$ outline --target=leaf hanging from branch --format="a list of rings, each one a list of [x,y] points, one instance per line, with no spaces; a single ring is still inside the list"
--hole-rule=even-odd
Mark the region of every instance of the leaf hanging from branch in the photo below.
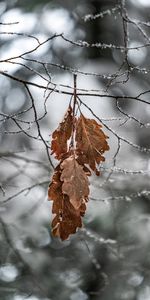
[[[82,217],[84,216],[86,209],[86,203],[88,202],[89,190],[89,183],[88,176],[91,176],[91,169],[98,175],[100,174],[96,166],[105,160],[103,153],[107,150],[109,150],[109,146],[107,142],[107,137],[101,129],[102,125],[98,124],[95,120],[86,118],[81,114],[79,118],[75,116],[78,110],[76,110],[77,101],[76,86],[76,75],[74,75],[74,87],[73,110],[70,104],[69,107],[62,122],[60,123],[58,128],[53,132],[52,137],[51,149],[56,158],[60,161],[59,165],[55,168],[53,178],[52,176],[52,181],[49,186],[48,193],[49,200],[53,200],[52,213],[55,214],[52,224],[52,230],[53,236],[59,237],[63,240],[67,239],[70,234],[74,234],[78,228],[82,227]]]
[[[105,159],[102,154],[107,150],[109,150],[109,146],[106,140],[108,138],[101,129],[102,125],[98,124],[94,119],[91,119],[85,118],[82,113],[80,117],[77,121],[76,134],[76,146],[78,158],[81,164],[89,164],[90,168],[98,175],[99,175],[99,171],[97,170],[96,165],[105,160]]]
[[[65,115],[63,120],[60,124],[58,128],[54,131],[52,135],[51,150],[52,150],[51,154],[55,154],[55,159],[56,157],[59,161],[67,151],[68,150],[67,143],[71,136],[73,124],[73,118],[72,109],[70,105]]]
[[[62,190],[63,193],[68,195],[69,196],[69,200],[73,206],[76,210],[80,207],[82,203],[87,202],[89,193],[89,185],[88,178],[86,174],[83,170],[83,166],[79,165],[74,155],[73,155],[63,161],[60,166],[62,170],[62,173],[60,179],[63,181]]]
[[[60,164],[55,168],[55,171],[48,189],[48,196],[49,200],[53,200],[52,213],[55,214],[61,213],[62,209],[62,200],[63,196],[62,191],[62,182],[60,181],[60,177],[61,173]]]
[[[49,200],[53,200],[52,213],[56,215],[55,216],[52,222],[52,231],[53,235],[59,237],[63,240],[67,239],[70,234],[74,234],[78,228],[82,227],[82,223],[81,216],[85,216],[84,215],[86,208],[85,202],[81,204],[80,208],[76,209],[74,208],[69,199],[68,195],[64,195],[62,192],[62,186],[63,182],[60,179],[62,172],[62,171],[59,164],[56,168],[50,185],[48,190],[48,194]]]
[[[56,216],[55,216],[52,222],[52,230],[53,236],[60,237],[62,241],[68,238],[70,234],[72,234],[76,233],[77,228],[81,228],[82,226],[82,222],[80,214],[77,214],[77,212],[73,207],[70,202],[68,198],[68,196],[64,196],[63,201],[63,213],[61,217],[58,213]]]

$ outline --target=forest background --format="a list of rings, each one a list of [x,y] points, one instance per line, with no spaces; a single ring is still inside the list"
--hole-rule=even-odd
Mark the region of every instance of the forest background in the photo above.
[[[0,300],[45,300],[50,299],[91,300],[150,300],[150,214],[150,190],[149,186],[150,160],[150,102],[149,98],[150,66],[150,1],[140,0],[115,1],[111,0],[41,1],[40,0],[0,1],[0,156],[0,285]],[[77,93],[80,98],[80,108],[86,117],[94,119],[103,125],[103,130],[107,136],[110,149],[105,155],[105,162],[100,165],[101,176],[93,175],[90,181],[90,196],[85,217],[83,219],[84,227],[67,240],[63,242],[51,235],[52,201],[48,201],[47,192],[56,161],[51,155],[50,147],[51,135],[62,120],[73,94],[73,76],[77,74]]]

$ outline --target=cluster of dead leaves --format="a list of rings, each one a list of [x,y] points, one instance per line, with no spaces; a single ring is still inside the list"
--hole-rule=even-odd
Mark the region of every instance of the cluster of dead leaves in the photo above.
[[[82,227],[82,217],[84,216],[89,194],[89,182],[88,178],[91,174],[90,170],[94,171],[98,176],[100,174],[97,168],[98,165],[105,160],[103,153],[110,148],[109,147],[106,139],[108,138],[101,129],[102,126],[93,119],[85,118],[82,113],[78,119],[73,115],[73,111],[70,105],[63,119],[59,126],[53,133],[51,146],[52,154],[55,154],[55,158],[60,161],[57,167],[55,168],[53,177],[48,190],[48,194],[49,200],[53,200],[52,212],[55,216],[52,222],[52,232],[54,236],[58,236],[63,240],[67,239],[69,235],[75,233],[78,228]]]

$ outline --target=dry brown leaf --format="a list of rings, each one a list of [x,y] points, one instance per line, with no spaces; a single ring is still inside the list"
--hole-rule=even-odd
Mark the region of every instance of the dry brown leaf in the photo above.
[[[62,182],[63,180],[62,191],[63,193],[69,196],[69,200],[73,206],[76,210],[79,209],[82,204],[88,200],[89,190],[89,183],[88,178],[86,174],[83,170],[83,166],[80,165],[76,160],[74,155],[73,155],[63,161],[60,166],[62,170],[62,173],[60,178]]]
[[[101,129],[102,126],[98,124],[95,120],[87,119],[82,114],[77,121],[73,114],[71,106],[69,106],[68,110],[62,122],[52,135],[52,142],[51,149],[57,159],[61,161],[59,165],[55,168],[53,178],[48,190],[48,196],[50,200],[53,200],[52,213],[55,214],[52,224],[52,231],[53,235],[59,237],[63,240],[67,239],[69,235],[75,233],[78,228],[82,227],[82,217],[84,216],[86,209],[86,202],[88,201],[89,189],[89,183],[88,178],[91,174],[89,167],[99,176],[99,172],[96,167],[100,162],[105,160],[102,154],[107,150],[110,150],[106,139],[108,138]],[[70,146],[67,145],[70,138]],[[74,141],[74,133],[75,135],[76,144]]]
[[[63,240],[67,239],[70,234],[72,234],[76,233],[77,228],[83,227],[82,226],[82,222],[81,217],[79,213],[79,209],[77,212],[74,208],[70,202],[68,197],[67,195],[63,195],[63,210],[62,215],[58,214],[55,216],[52,222],[52,230],[53,236],[55,236],[59,237]]]
[[[52,213],[56,215],[55,216],[52,222],[52,232],[53,236],[55,236],[59,237],[63,240],[67,239],[70,234],[74,234],[78,228],[82,227],[82,223],[81,216],[84,216],[86,208],[86,206],[84,202],[80,207],[81,208],[75,209],[73,206],[70,202],[68,195],[64,195],[62,192],[62,186],[63,182],[60,179],[60,178],[62,171],[59,164],[56,168],[50,185],[48,190],[48,194],[49,200],[53,200]]]
[[[108,138],[101,129],[102,125],[98,124],[94,119],[90,119],[86,118],[81,114],[81,115],[77,122],[76,131],[76,144],[78,159],[81,164],[89,164],[90,168],[99,176],[99,172],[95,166],[106,159],[101,155],[107,150],[109,150],[109,146],[106,140]]]
[[[49,200],[53,200],[52,213],[55,214],[59,214],[59,211],[61,214],[62,208],[62,201],[63,197],[62,190],[62,182],[60,180],[60,176],[61,174],[60,163],[55,169],[53,177],[48,189],[48,196]]]
[[[70,139],[72,131],[73,121],[72,109],[70,105],[65,115],[63,120],[60,124],[58,128],[54,131],[52,135],[51,150],[52,150],[51,154],[54,154],[55,152],[55,159],[56,157],[59,161],[67,151],[68,149],[67,145],[67,141]]]

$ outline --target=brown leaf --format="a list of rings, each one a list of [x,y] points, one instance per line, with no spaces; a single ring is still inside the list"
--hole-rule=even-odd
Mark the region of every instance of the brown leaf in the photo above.
[[[81,217],[79,213],[79,209],[77,212],[74,208],[70,202],[68,197],[67,195],[63,195],[63,210],[61,215],[59,214],[57,214],[54,218],[52,222],[52,231],[53,235],[59,237],[63,240],[67,239],[70,234],[72,234],[76,233],[77,228],[83,227],[82,226],[82,222]]]
[[[61,211],[62,211],[62,201],[63,197],[62,190],[62,182],[60,180],[60,176],[61,174],[60,163],[55,169],[53,177],[48,189],[48,196],[49,200],[53,200],[52,213],[57,214]]]
[[[76,210],[80,208],[80,206],[88,200],[89,190],[89,182],[86,174],[83,170],[83,166],[80,165],[76,160],[74,155],[73,155],[63,161],[60,166],[62,170],[62,173],[60,179],[63,181],[62,190],[63,193],[69,196],[69,200],[73,206]]]
[[[81,115],[77,122],[76,131],[76,144],[78,159],[81,164],[89,164],[90,168],[99,176],[99,172],[95,166],[106,159],[101,155],[107,150],[109,150],[109,146],[106,140],[108,138],[101,129],[102,125],[98,124],[94,119],[90,119],[86,118],[81,114]]]
[[[52,153],[50,154],[54,154],[55,152],[55,159],[56,157],[59,161],[67,151],[67,141],[70,139],[72,131],[73,121],[72,109],[70,105],[65,115],[63,120],[60,124],[58,128],[53,132],[52,137],[51,147]]]
[[[76,210],[70,202],[70,201],[68,196],[63,194],[62,191],[62,186],[63,182],[59,179],[62,173],[62,169],[60,167],[60,163],[56,168],[50,185],[48,190],[48,194],[49,200],[53,200],[52,213],[56,215],[54,218],[52,222],[52,232],[53,236],[55,236],[59,237],[63,240],[67,239],[69,235],[75,233],[77,229],[78,228],[82,227],[82,223],[81,216],[85,216],[84,215],[86,208],[85,202],[84,204],[83,202],[79,209]]]
[[[108,138],[101,129],[102,126],[98,124],[95,120],[85,118],[81,113],[81,115],[77,122],[73,114],[71,106],[69,106],[68,110],[62,122],[52,135],[52,142],[51,149],[57,159],[62,161],[55,169],[51,184],[49,185],[48,194],[49,199],[53,200],[52,211],[55,216],[52,222],[52,231],[53,235],[59,237],[63,240],[67,239],[69,235],[75,233],[78,228],[82,227],[82,217],[84,216],[86,209],[86,202],[88,201],[89,189],[89,183],[88,178],[91,174],[89,167],[99,176],[99,172],[96,167],[99,163],[105,160],[103,153],[110,148],[106,140]],[[71,146],[69,149],[67,144],[72,135]],[[75,134],[76,145],[74,142],[74,132]]]

